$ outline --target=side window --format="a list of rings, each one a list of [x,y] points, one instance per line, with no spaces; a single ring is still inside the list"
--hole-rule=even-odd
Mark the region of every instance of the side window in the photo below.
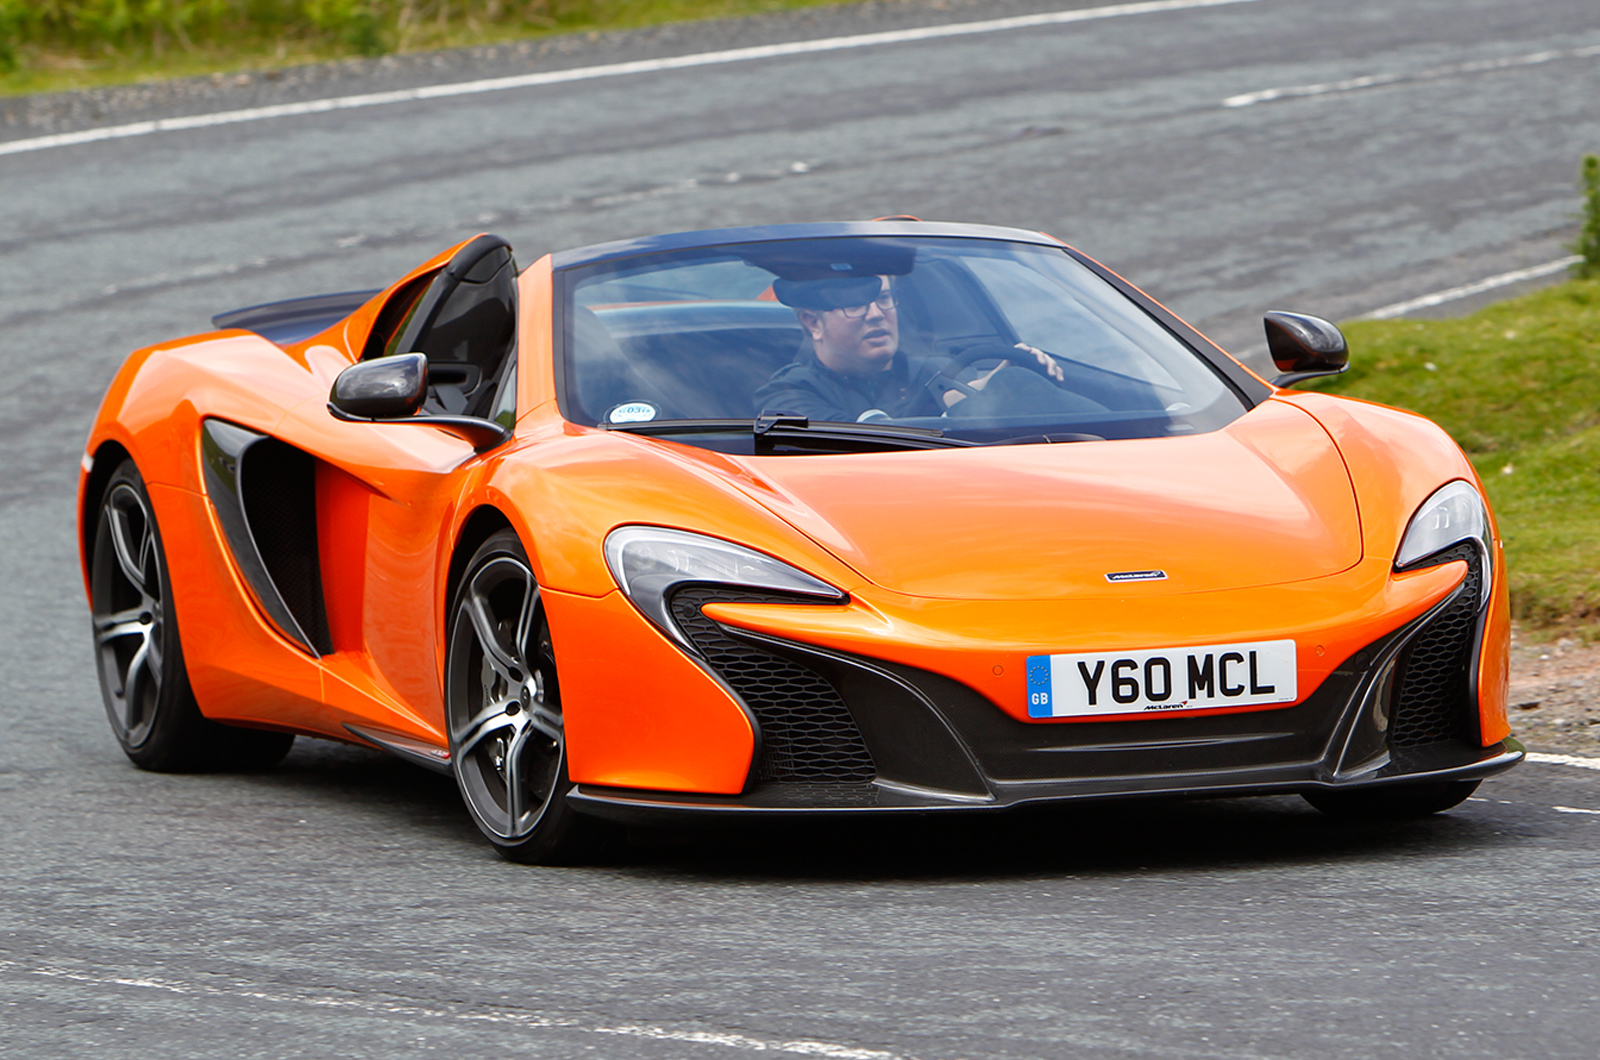
[[[517,369],[514,359],[504,374],[497,396],[487,417],[509,429],[514,428],[516,416]]]

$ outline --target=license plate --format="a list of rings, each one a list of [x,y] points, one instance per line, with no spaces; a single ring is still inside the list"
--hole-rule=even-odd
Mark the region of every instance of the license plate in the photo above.
[[[1297,698],[1297,661],[1295,640],[1286,640],[1103,653],[1028,656],[1027,675],[1029,716],[1037,718],[1144,714],[1294,702]]]

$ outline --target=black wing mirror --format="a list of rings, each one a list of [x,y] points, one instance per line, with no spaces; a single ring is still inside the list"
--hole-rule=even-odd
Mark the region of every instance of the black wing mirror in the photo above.
[[[330,408],[336,416],[363,420],[394,419],[414,416],[420,409],[426,394],[428,377],[426,356],[419,352],[360,362],[345,369],[336,379],[329,398]]]
[[[1279,311],[1265,313],[1264,322],[1270,354],[1280,374],[1271,381],[1273,386],[1285,387],[1304,379],[1341,373],[1347,370],[1349,357],[1346,341],[1338,327],[1326,320],[1310,315]]]
[[[499,423],[474,417],[446,415],[417,415],[426,395],[428,382],[428,362],[423,353],[409,353],[359,362],[343,370],[335,380],[328,402],[329,412],[339,419],[349,421],[418,424],[435,426],[451,432],[471,443],[478,453],[496,447],[511,437],[511,431]]]

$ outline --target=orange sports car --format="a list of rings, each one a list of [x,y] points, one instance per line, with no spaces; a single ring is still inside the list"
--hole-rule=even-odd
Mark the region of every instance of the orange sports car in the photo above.
[[[299,734],[360,743],[454,775],[474,823],[505,857],[552,862],[576,858],[606,822],[811,813],[980,811],[1034,802],[1137,795],[1300,794],[1321,810],[1365,817],[1445,810],[1523,756],[1506,727],[1508,608],[1502,548],[1474,468],[1440,428],[1410,413],[1284,386],[1346,366],[1345,341],[1333,324],[1296,313],[1267,314],[1276,379],[1262,380],[1122,278],[1057,240],[1033,232],[897,220],[702,231],[585,247],[517,267],[506,241],[483,234],[422,264],[385,289],[298,299],[221,314],[213,331],[134,352],[109,387],[81,460],[81,546],[102,690],[115,737],[136,765],[161,771],[268,766]]]

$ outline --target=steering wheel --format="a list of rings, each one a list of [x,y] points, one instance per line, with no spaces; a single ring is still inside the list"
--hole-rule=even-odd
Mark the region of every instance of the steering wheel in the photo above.
[[[942,403],[944,393],[952,389],[970,397],[983,393],[956,378],[956,373],[982,360],[1003,360],[1012,365],[1029,369],[1040,375],[1054,385],[1060,385],[1060,381],[1051,376],[1047,366],[1041,363],[1032,352],[1004,342],[991,340],[978,343],[956,354],[940,369],[931,375],[925,385],[934,398]]]

